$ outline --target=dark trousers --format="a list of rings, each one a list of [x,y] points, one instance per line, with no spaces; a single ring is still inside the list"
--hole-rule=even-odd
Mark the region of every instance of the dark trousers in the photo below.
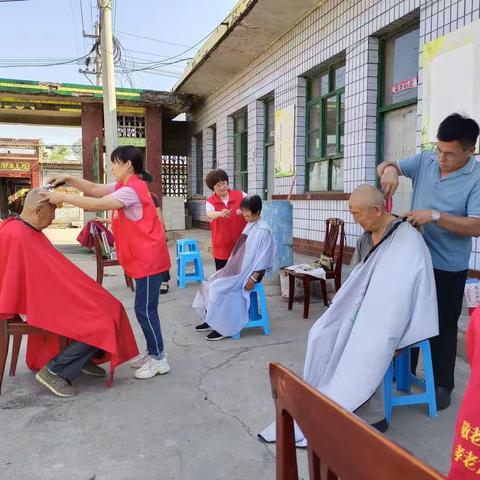
[[[83,367],[97,354],[102,354],[101,350],[81,342],[74,342],[69,345],[56,357],[48,363],[48,369],[53,373],[67,380],[72,381],[78,377]]]
[[[148,353],[154,357],[163,358],[164,345],[163,340],[158,312],[160,289],[161,284],[163,280],[164,274],[160,273],[152,276],[136,279],[135,312],[139,323],[143,331],[146,340]]]
[[[217,271],[225,267],[228,261],[228,259],[225,260],[221,259],[214,258],[215,262],[216,269]]]
[[[456,272],[452,272],[434,269],[434,273],[436,286],[439,321],[439,335],[430,339],[435,383],[436,387],[442,387],[452,391],[454,387],[454,373],[457,349],[458,320],[461,313],[463,300],[464,289],[467,276],[468,270]],[[412,370],[415,370],[418,359],[418,351],[412,351]]]

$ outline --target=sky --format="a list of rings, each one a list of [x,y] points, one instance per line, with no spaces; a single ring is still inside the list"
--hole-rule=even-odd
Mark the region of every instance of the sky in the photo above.
[[[117,86],[159,90],[170,90],[178,79],[187,61],[168,65],[162,65],[154,70],[131,72],[133,70],[152,66],[152,62],[171,62],[191,58],[201,45],[200,41],[214,30],[236,5],[237,0],[114,0],[113,20],[114,36],[120,43],[121,59],[116,76]],[[93,39],[82,37],[82,30],[89,34],[93,34],[97,11],[95,7],[97,0],[28,0],[8,2],[0,1],[0,17],[2,21],[0,32],[0,78],[24,79],[68,83],[88,84],[95,81],[95,75],[86,76],[77,70],[85,68],[84,58],[73,64],[42,67],[38,65],[63,62],[85,56],[91,50]],[[80,137],[80,128],[38,127],[0,124],[0,137],[43,138],[46,143],[71,143]]]

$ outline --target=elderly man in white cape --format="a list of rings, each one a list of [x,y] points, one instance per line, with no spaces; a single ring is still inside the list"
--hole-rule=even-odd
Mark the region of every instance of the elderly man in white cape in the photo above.
[[[366,231],[357,244],[358,263],[334,298],[328,310],[318,319],[309,332],[304,372],[305,381],[349,411],[354,412],[370,423],[367,417],[376,411],[378,426],[374,424],[380,431],[386,431],[383,408],[383,378],[396,351],[438,334],[438,316],[432,263],[429,251],[420,233],[412,225],[387,213],[381,193],[372,186],[362,185],[352,193],[349,202],[350,210],[354,218]],[[259,438],[268,442],[276,441],[275,422],[259,434]],[[302,433],[295,425],[296,444],[300,447],[307,445]]]
[[[261,281],[265,272],[273,267],[274,243],[270,228],[260,216],[262,208],[262,199],[257,195],[252,195],[244,198],[240,206],[241,213],[248,222],[235,246],[225,267],[216,272],[203,282],[193,302],[193,307],[204,322],[196,327],[196,331],[201,332],[212,330],[205,339],[213,341],[233,336],[240,332],[248,322],[251,291],[257,283]]]

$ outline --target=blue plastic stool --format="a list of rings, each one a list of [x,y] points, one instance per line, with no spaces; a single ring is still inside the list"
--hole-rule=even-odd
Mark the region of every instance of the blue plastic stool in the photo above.
[[[199,252],[199,248],[198,241],[194,239],[179,239],[176,243],[176,248],[177,258],[179,253],[187,252],[188,251],[192,251]]]
[[[393,407],[398,406],[421,404],[427,404],[430,418],[437,416],[437,411],[433,370],[430,345],[429,340],[425,340],[406,348],[392,361],[384,378],[384,393],[385,417],[388,422],[391,422]],[[425,382],[411,373],[411,348],[419,348],[422,354],[425,377]],[[421,393],[411,393],[411,384],[419,385],[424,391]],[[396,390],[406,392],[406,395],[394,395],[392,385],[393,387],[394,376],[396,381]]]
[[[263,285],[261,283],[257,283],[251,291],[250,299],[249,320],[244,328],[263,327],[264,335],[268,336],[270,333],[269,319],[267,306],[266,297]],[[234,339],[240,339],[240,332],[232,337]]]
[[[200,282],[204,280],[204,276],[203,265],[199,249],[197,240],[189,239],[184,239],[180,240],[177,240],[176,246],[177,252],[177,283],[180,288],[185,288],[187,283],[194,282]],[[194,273],[186,273],[187,266],[190,262],[194,264]]]

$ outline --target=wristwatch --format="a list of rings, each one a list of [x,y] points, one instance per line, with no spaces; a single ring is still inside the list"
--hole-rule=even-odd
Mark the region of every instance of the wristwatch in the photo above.
[[[432,213],[432,222],[436,224],[437,223],[439,222],[441,215],[439,211],[437,210],[433,210]]]

